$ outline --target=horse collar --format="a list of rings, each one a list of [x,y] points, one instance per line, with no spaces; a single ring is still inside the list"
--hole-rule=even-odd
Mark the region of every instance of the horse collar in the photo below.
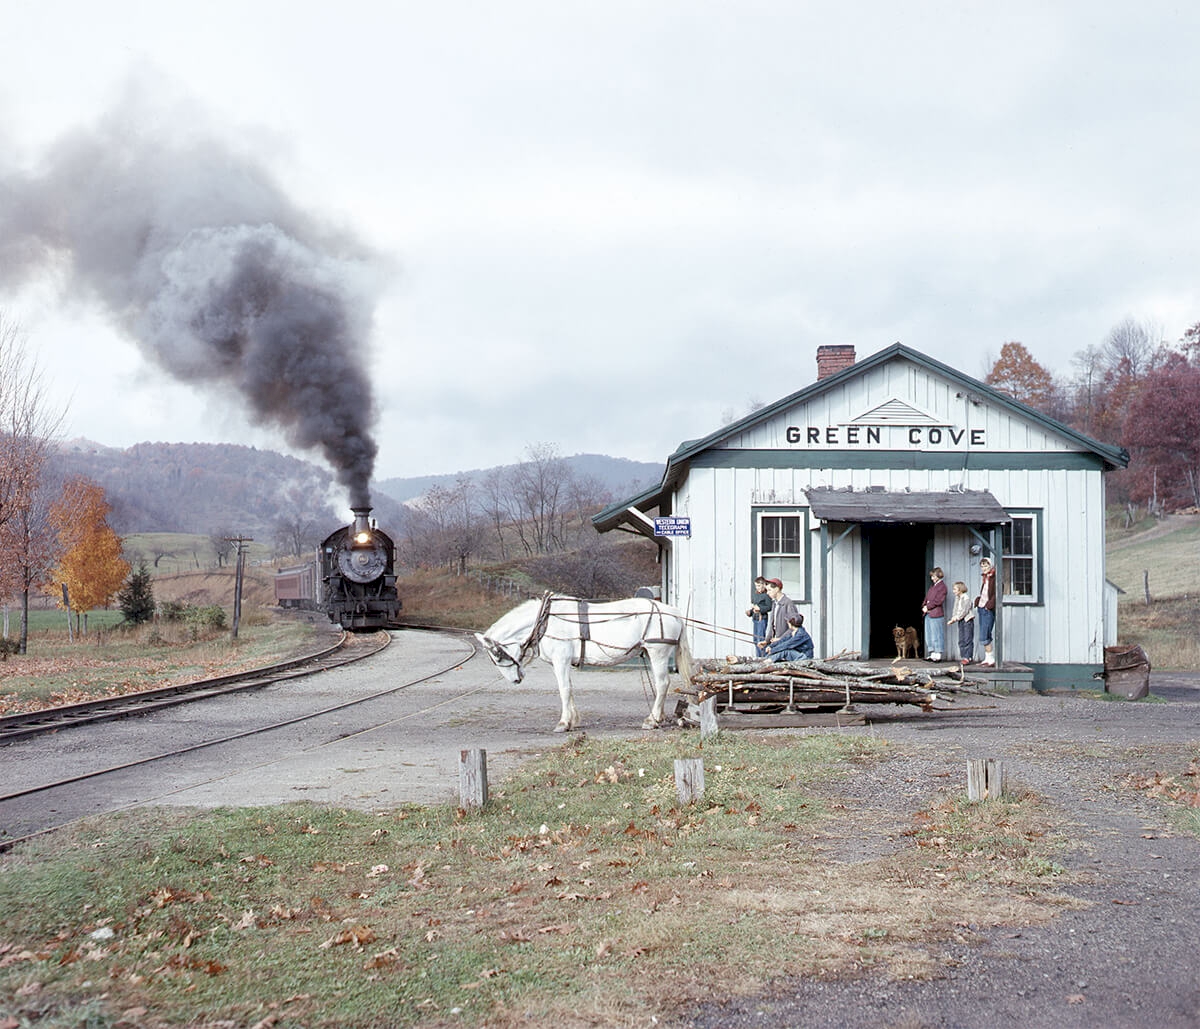
[[[528,638],[521,646],[518,658],[518,665],[524,664],[545,635],[549,619],[552,594],[548,591],[542,595],[541,604]]]

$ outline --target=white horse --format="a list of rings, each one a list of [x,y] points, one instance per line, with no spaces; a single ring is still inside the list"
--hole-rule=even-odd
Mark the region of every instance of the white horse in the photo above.
[[[547,593],[539,600],[526,601],[499,619],[486,633],[474,635],[507,680],[519,684],[524,676],[523,666],[536,654],[553,666],[563,710],[554,732],[565,732],[578,728],[579,720],[572,696],[571,668],[583,665],[614,665],[640,652],[649,658],[656,698],[642,728],[659,728],[663,722],[663,710],[669,679],[669,660],[682,638],[684,618],[676,609],[653,600],[639,598],[601,603]]]

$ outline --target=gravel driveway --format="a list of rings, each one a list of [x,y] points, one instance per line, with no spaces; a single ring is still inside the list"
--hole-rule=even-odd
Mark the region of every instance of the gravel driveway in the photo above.
[[[900,757],[866,770],[847,783],[846,803],[894,809],[896,828],[932,794],[965,787],[965,759],[990,756],[1005,761],[1011,783],[1044,795],[1062,812],[1062,828],[1073,843],[1062,864],[1088,875],[1067,893],[1087,903],[1044,926],[985,932],[981,946],[957,948],[941,980],[893,982],[878,976],[836,981],[793,980],[778,984],[773,994],[704,1009],[683,1024],[695,1029],[734,1029],[745,1026],[946,1027],[1200,1027],[1200,840],[1172,829],[1168,810],[1126,785],[1129,774],[1179,771],[1200,754],[1200,676],[1159,675],[1152,678],[1152,702],[1110,702],[1082,696],[1020,694],[994,701],[961,697],[953,711],[927,716],[881,712],[871,725],[857,730],[897,743]],[[872,840],[829,840],[830,855],[842,860],[865,858],[892,844],[886,836]]]

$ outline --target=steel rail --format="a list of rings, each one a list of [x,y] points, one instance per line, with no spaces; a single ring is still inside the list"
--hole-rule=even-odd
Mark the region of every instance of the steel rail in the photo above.
[[[139,715],[181,704],[265,686],[291,678],[312,674],[369,657],[384,649],[391,641],[390,635],[383,631],[375,648],[359,654],[339,654],[345,647],[350,634],[342,633],[337,642],[312,653],[255,669],[114,696],[0,717],[0,744],[53,732],[74,726]]]
[[[470,645],[470,652],[423,676],[378,692],[268,725],[262,726],[139,759],[28,788],[0,796],[0,804],[54,790],[160,761],[164,761],[208,748],[271,732],[373,701],[442,675],[476,656],[479,651],[475,641],[468,636],[463,640]],[[0,839],[0,853],[6,852],[21,844],[68,826],[82,819],[71,819],[62,823],[46,827],[20,837]],[[444,705],[448,700],[441,700],[404,717],[410,717]],[[390,724],[398,719],[389,719],[379,725]],[[368,728],[350,735],[359,735],[372,729]],[[477,692],[480,687],[467,693]]]

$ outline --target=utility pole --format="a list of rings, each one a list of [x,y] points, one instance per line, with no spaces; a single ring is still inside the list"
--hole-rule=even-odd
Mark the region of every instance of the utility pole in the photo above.
[[[67,583],[63,582],[61,585],[63,604],[66,610],[69,642],[73,642],[70,601],[69,600],[69,591]]]
[[[246,544],[253,541],[253,538],[239,536],[225,539],[235,544],[237,557],[236,556],[235,590],[231,638],[237,639],[238,635],[241,613],[242,592]]]

